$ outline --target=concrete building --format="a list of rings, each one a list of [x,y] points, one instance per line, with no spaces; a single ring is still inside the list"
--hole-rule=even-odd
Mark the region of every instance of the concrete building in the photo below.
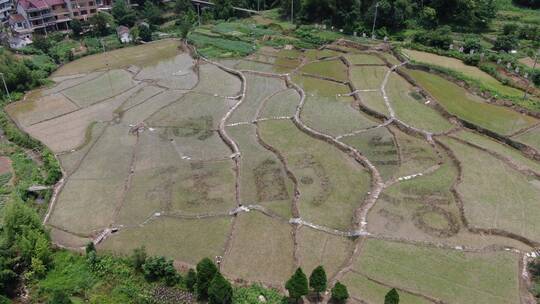
[[[7,24],[9,17],[14,8],[13,0],[0,0],[0,23],[3,24]]]
[[[69,30],[69,22],[74,19],[85,21],[101,10],[111,10],[112,0],[17,0],[16,7],[16,12],[12,13],[13,17],[9,19],[9,23],[14,34],[18,36],[30,33],[35,33],[45,35],[51,32],[58,31],[65,31]],[[0,2],[8,0],[0,0]]]
[[[32,32],[46,35],[50,32],[61,30],[68,30],[68,22],[71,20],[69,11],[66,3],[62,0],[18,0],[16,9],[17,14],[21,16],[26,22]]]

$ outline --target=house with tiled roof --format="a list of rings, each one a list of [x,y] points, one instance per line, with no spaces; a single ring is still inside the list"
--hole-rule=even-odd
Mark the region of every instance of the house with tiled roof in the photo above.
[[[108,10],[111,8],[112,0],[17,0],[15,17],[9,22],[13,32],[19,35],[28,32],[46,35],[51,32],[58,31],[65,31],[69,30],[69,22],[74,19],[82,20],[86,20],[95,14],[100,10]]]
[[[18,0],[16,8],[17,14],[24,18],[32,32],[46,35],[50,32],[69,29],[68,26],[68,21],[71,20],[69,10],[66,3],[62,0],[62,2],[55,0]],[[60,17],[60,22],[58,18],[58,17]]]

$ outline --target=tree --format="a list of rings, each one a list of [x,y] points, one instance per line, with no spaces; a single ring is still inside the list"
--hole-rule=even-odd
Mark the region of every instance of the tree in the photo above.
[[[532,9],[536,9],[540,8],[540,0],[513,0],[513,3],[518,5],[527,7]]]
[[[118,24],[123,25],[128,27],[132,27],[135,23],[137,18],[136,13],[132,8],[128,6],[126,2],[123,0],[117,0],[116,2],[115,0],[112,9],[112,13],[113,17],[117,20]]]
[[[176,0],[174,3],[174,11],[179,14],[183,14],[189,11],[193,11],[193,6],[190,0]]]
[[[392,288],[385,296],[385,300],[384,304],[399,304],[399,295],[395,288]]]
[[[477,53],[481,52],[483,48],[477,37],[469,37],[465,39],[463,47],[465,53],[470,53],[471,50],[474,50],[475,53]]]
[[[197,281],[197,275],[195,271],[195,270],[190,268],[186,276],[185,281],[188,291],[193,292],[195,291],[195,289]]]
[[[222,19],[226,20],[234,16],[234,12],[233,5],[231,0],[214,0],[215,5],[213,9],[214,11],[214,18],[217,19]]]
[[[509,51],[513,49],[516,49],[519,43],[518,38],[514,35],[499,35],[496,40],[493,48],[496,50],[500,50],[508,52]]]
[[[73,36],[78,37],[80,36],[83,30],[81,21],[77,19],[74,19],[70,21],[69,26],[71,29],[73,33]]]
[[[162,23],[162,13],[158,6],[153,3],[150,1],[146,1],[144,5],[143,12],[143,14],[145,18],[150,24],[154,25],[158,25]]]
[[[145,278],[149,281],[153,281],[164,280],[167,285],[172,286],[178,283],[180,279],[179,275],[173,265],[173,261],[162,256],[148,257],[143,265],[143,271]]]
[[[320,293],[325,291],[327,287],[327,276],[323,266],[317,266],[312,272],[309,278],[309,286],[317,293],[319,300],[320,298]]]
[[[413,35],[413,42],[422,44],[428,46],[434,47],[442,49],[448,49],[451,43],[452,44],[451,31],[450,27],[444,26],[432,31],[421,31]]]
[[[293,9],[294,17],[295,21],[300,15],[300,13],[302,9],[302,2],[304,1],[298,0],[281,0],[280,13],[282,16],[288,20],[291,16],[291,8]],[[293,2],[292,8],[291,6],[291,2]]]
[[[204,258],[198,263],[196,267],[197,273],[197,296],[199,300],[204,300],[208,298],[208,289],[211,282],[218,271],[216,265],[208,258]]]
[[[209,304],[231,304],[232,302],[233,290],[231,284],[224,278],[220,272],[218,271],[210,283],[208,290]]]
[[[507,23],[503,25],[503,34],[506,35],[512,35],[516,34],[519,28],[519,26],[515,23]]]
[[[147,254],[144,246],[137,248],[134,249],[132,254],[131,257],[132,265],[136,272],[142,272],[143,270],[143,266],[146,260],[147,256]]]
[[[44,53],[48,53],[49,49],[51,48],[51,44],[49,40],[44,36],[40,35],[35,35],[33,41],[33,45],[36,49],[40,50]]]
[[[187,13],[189,14],[183,14],[180,18],[180,19],[176,21],[176,25],[179,27],[180,31],[180,35],[182,39],[185,39],[193,26],[193,22],[191,14]]]
[[[85,251],[86,255],[87,255],[92,252],[96,252],[95,244],[91,241],[89,242],[88,242],[85,248]]]
[[[152,32],[149,26],[145,24],[140,24],[138,27],[139,32],[139,36],[143,41],[148,42],[152,40]]]
[[[341,283],[338,281],[331,290],[332,298],[336,303],[345,303],[348,298],[349,298],[349,294],[346,286]]]
[[[113,20],[112,16],[104,12],[100,11],[99,12],[91,17],[90,17],[89,21],[92,26],[94,31],[96,35],[100,36],[104,36],[108,34],[109,32],[109,25],[113,23],[114,20]]]
[[[286,283],[285,287],[289,293],[289,297],[293,299],[297,302],[303,296],[307,295],[309,290],[308,289],[308,281],[306,276],[300,266]]]

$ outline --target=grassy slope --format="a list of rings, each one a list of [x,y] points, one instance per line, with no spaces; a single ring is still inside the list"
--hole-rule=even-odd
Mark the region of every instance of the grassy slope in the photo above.
[[[490,75],[477,68],[477,67],[465,65],[462,61],[454,58],[442,56],[430,53],[413,50],[404,50],[405,53],[410,56],[410,58],[416,61],[439,66],[457,71],[466,75],[466,76],[474,78],[480,81],[488,88],[501,93],[501,94],[512,97],[519,97],[523,96],[523,92],[517,89],[504,85]]]
[[[503,135],[508,135],[538,122],[538,120],[525,115],[520,114],[502,106],[497,106],[485,103],[478,97],[469,94],[466,90],[451,82],[439,76],[422,71],[416,70],[407,70],[408,73],[422,86],[450,113],[477,125]]]

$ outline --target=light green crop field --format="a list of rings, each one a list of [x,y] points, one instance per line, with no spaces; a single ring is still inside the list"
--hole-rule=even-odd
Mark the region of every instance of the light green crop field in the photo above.
[[[313,92],[306,89],[308,96],[305,105],[301,114],[306,124],[328,134],[336,136],[375,126],[377,122],[361,112],[353,109],[351,105],[354,100],[350,97],[336,97],[338,96],[328,97],[320,96],[317,92]]]
[[[344,277],[342,281],[349,288],[348,290],[352,297],[370,303],[384,303],[385,296],[388,291],[388,287],[370,280],[363,275],[355,272],[349,272]],[[399,296],[400,303],[405,304],[427,304],[432,302],[423,298],[411,294],[406,292],[400,291]]]
[[[316,267],[323,264],[328,276],[334,276],[346,261],[353,246],[353,242],[347,238],[331,235],[302,226],[297,235],[299,247],[299,258],[301,262],[301,266],[308,274]]]
[[[136,47],[124,48],[104,53],[88,56],[65,65],[54,73],[52,77],[58,77],[77,74],[106,69],[115,69],[124,68],[132,65],[136,65],[143,67],[155,65],[164,59],[175,57],[178,53],[179,42],[174,40],[162,40]]]
[[[260,118],[285,117],[290,117],[294,116],[295,111],[300,101],[300,97],[296,91],[292,89],[288,89],[274,95],[268,99],[260,114]]]
[[[540,229],[536,224],[540,218],[540,206],[537,201],[540,194],[539,180],[534,177],[527,176],[513,169],[503,162],[484,152],[453,140],[445,140],[463,166],[463,181],[459,184],[457,190],[463,195],[465,212],[472,225],[484,228],[496,228],[508,231],[537,240]]]
[[[387,116],[388,118],[390,115],[389,109],[385,103],[382,93],[378,90],[374,90],[376,91],[362,92],[357,93],[360,97],[360,102],[368,108],[372,110]]]
[[[464,120],[503,135],[509,135],[519,130],[530,126],[539,122],[537,119],[515,112],[508,108],[489,104],[479,98],[469,93],[464,89],[453,83],[439,76],[425,72],[416,70],[408,70],[406,71],[423,87],[450,113]]]
[[[430,53],[413,50],[404,50],[405,55],[406,54],[415,61],[422,62],[435,65],[454,70],[472,78],[480,81],[487,87],[504,95],[514,97],[519,97],[523,96],[523,91],[504,85],[490,75],[475,67],[464,64],[461,60],[453,58],[438,55]]]
[[[242,125],[228,128],[227,132],[232,136],[239,145],[242,152],[241,158],[240,177],[241,182],[240,187],[242,202],[244,205],[253,204],[259,204],[271,210],[285,218],[291,218],[291,204],[293,197],[293,184],[286,174],[285,169],[276,155],[262,146],[257,141],[256,126],[252,125]]]
[[[376,128],[355,135],[342,138],[342,141],[352,146],[373,162],[373,163],[380,171],[384,179],[388,180],[397,173],[400,163],[400,158],[398,149],[394,140],[393,134],[386,128]]]
[[[522,134],[515,137],[513,138],[532,147],[540,151],[540,126],[533,128]]]
[[[87,107],[97,102],[105,100],[128,90],[136,84],[132,79],[132,75],[124,70],[112,70],[107,72],[95,79],[65,90],[64,95],[75,102],[80,107]]]
[[[353,212],[362,202],[369,188],[370,180],[368,173],[361,166],[349,159],[346,155],[335,148],[319,140],[314,139],[296,129],[292,122],[284,121],[270,121],[260,123],[261,137],[270,144],[282,152],[292,171],[299,179],[299,191],[304,194],[300,197],[299,207],[301,216],[307,220],[327,225],[334,228],[345,229],[351,227]]]
[[[433,109],[424,104],[425,100],[422,98],[417,99],[413,97],[414,90],[408,82],[400,76],[396,74],[392,74],[389,79],[388,84],[386,89],[397,117],[407,123],[417,128],[427,130],[436,133],[441,133],[449,130],[453,127],[446,119]]]
[[[222,218],[214,218],[198,220],[186,220],[167,217],[163,217],[150,221],[143,226],[131,227],[113,235],[100,245],[99,248],[104,250],[122,254],[129,254],[136,248],[144,246],[149,255],[163,255],[189,264],[194,266],[200,259],[200,257],[212,257],[223,254],[224,247],[226,242],[227,236],[231,228],[231,219],[226,217]]]
[[[302,67],[301,71],[308,74],[316,75],[324,77],[333,79],[344,82],[348,81],[347,68],[341,60],[325,60],[323,61],[318,61],[310,63]]]
[[[506,252],[484,253],[473,253],[448,250],[368,239],[365,244],[355,266],[356,270],[372,279],[407,290],[420,293],[446,302],[457,303],[519,303],[517,263],[519,258],[513,253]]]
[[[231,123],[251,121],[257,119],[256,115],[262,104],[266,99],[270,98],[275,94],[286,89],[285,84],[281,79],[259,76],[251,74],[247,74],[246,76],[248,83],[246,94],[246,98],[233,114],[229,120]]]
[[[243,21],[206,25],[190,34],[202,55],[247,55],[219,61],[220,65],[192,57],[178,49],[179,41],[166,40],[92,56],[62,66],[54,76],[55,85],[28,93],[25,99],[9,105],[6,110],[19,127],[54,150],[66,175],[46,219],[54,242],[62,246],[79,247],[104,235],[97,249],[129,256],[133,249],[144,245],[150,255],[162,255],[174,259],[177,266],[192,266],[205,257],[223,256],[222,273],[234,282],[258,283],[284,291],[285,282],[299,265],[307,275],[318,265],[324,265],[329,278],[345,283],[352,297],[350,303],[382,303],[388,289],[397,288],[402,303],[521,303],[528,298],[521,281],[520,255],[503,248],[515,248],[527,253],[533,249],[518,237],[480,233],[466,227],[503,230],[538,242],[540,214],[540,163],[529,154],[454,121],[441,114],[433,105],[437,102],[450,113],[470,123],[538,148],[539,120],[473,96],[454,83],[427,72],[405,70],[436,99],[428,102],[410,82],[385,66],[383,58],[397,65],[396,57],[369,44],[349,48],[335,44],[319,49],[294,49],[300,39],[278,31],[276,23],[263,28]],[[404,124],[391,120],[386,122],[373,110],[390,118],[390,107]],[[269,47],[288,37],[291,45]],[[319,34],[326,38],[343,36],[326,31]],[[252,22],[273,20],[265,17],[248,19]],[[349,67],[342,61],[344,56],[353,64]],[[376,201],[366,200],[377,191]]]
[[[351,80],[355,87],[359,90],[378,90],[381,86],[388,69],[386,66],[356,66],[351,69]]]
[[[293,250],[293,240],[291,227],[285,222],[264,216],[257,212],[252,212],[238,216],[235,226],[230,246],[230,252],[224,258],[223,271],[233,278],[240,278],[255,282],[260,281],[264,281],[276,286],[280,286],[294,271]],[[254,271],[253,265],[255,265],[259,271]]]
[[[344,57],[348,59],[350,63],[355,64],[377,64],[384,65],[384,61],[375,55],[367,53],[363,53],[359,54],[353,54],[347,55]]]
[[[510,158],[513,161],[520,165],[524,168],[529,168],[536,171],[536,172],[540,172],[540,163],[524,156],[523,154],[509,146],[500,143],[485,136],[476,133],[464,131],[460,131],[460,132],[453,134],[459,138],[493,152],[497,153],[502,156]]]

